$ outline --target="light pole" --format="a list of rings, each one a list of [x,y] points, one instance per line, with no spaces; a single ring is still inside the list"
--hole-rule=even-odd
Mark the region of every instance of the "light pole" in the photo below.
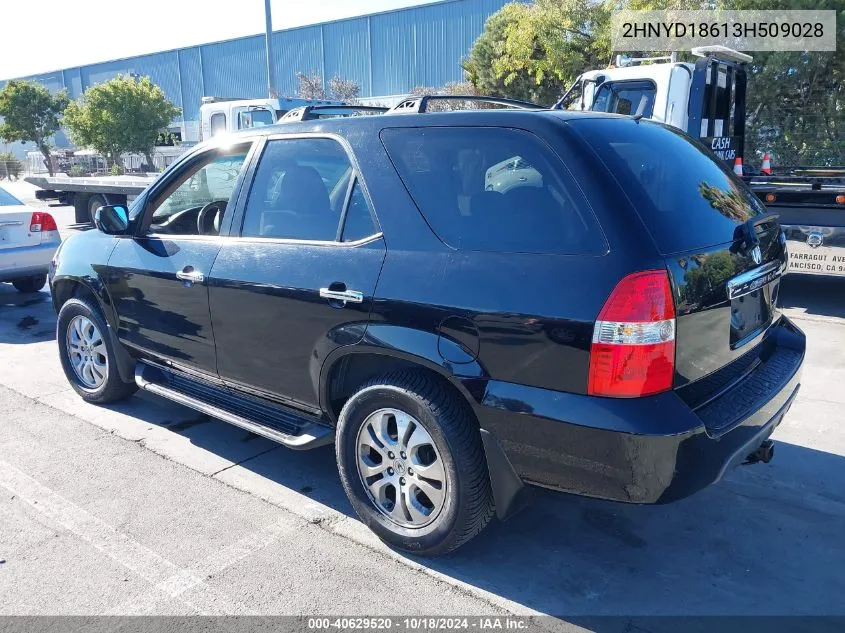
[[[276,90],[275,71],[272,44],[272,27],[271,0],[264,0],[265,10],[265,37],[266,55],[267,73],[268,95],[271,98],[277,98],[278,94]]]

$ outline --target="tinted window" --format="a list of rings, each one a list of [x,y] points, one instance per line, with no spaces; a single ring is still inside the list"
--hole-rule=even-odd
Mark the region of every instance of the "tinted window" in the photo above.
[[[391,128],[382,132],[383,142],[406,187],[431,226],[442,240],[453,247],[467,250],[544,253],[598,253],[604,251],[604,242],[595,220],[561,162],[541,140],[528,132],[506,128],[450,128]]]
[[[248,200],[242,236],[328,241],[336,240],[340,217],[352,172],[352,166],[344,150],[336,141],[329,139],[291,139],[269,141],[258,165]]]
[[[173,179],[164,192],[159,195],[150,206],[153,211],[149,232],[156,233],[186,235],[217,235],[228,206],[229,202],[247,155],[249,146],[240,146],[222,155],[217,152],[210,152],[203,158]]]
[[[344,242],[354,241],[365,238],[378,232],[369,204],[357,179],[354,184],[345,219],[342,240]]]
[[[634,203],[640,215],[663,253],[672,253],[731,241],[737,225],[763,212],[762,205],[722,163],[712,157],[707,148],[673,129],[656,123],[621,119],[591,119],[571,122],[572,127],[583,136],[605,163]]]
[[[606,82],[599,87],[592,107],[592,111],[608,112],[629,115],[641,115],[647,118],[652,117],[656,90],[655,85],[649,81],[622,81],[620,82]]]
[[[5,189],[0,188],[0,206],[22,205],[23,203],[19,200],[4,190]]]

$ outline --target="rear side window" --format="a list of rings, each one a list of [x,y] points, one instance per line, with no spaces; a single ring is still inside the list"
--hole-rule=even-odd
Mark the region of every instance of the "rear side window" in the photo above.
[[[5,189],[0,188],[0,206],[13,206],[22,205],[23,203],[19,200],[4,190]]]
[[[663,254],[675,253],[732,241],[736,227],[764,211],[761,204],[721,161],[714,158],[706,147],[670,127],[651,122],[609,118],[572,121],[570,125],[585,139],[615,176],[634,204]]]
[[[353,170],[350,160],[342,146],[334,140],[323,138],[307,139],[282,139],[269,141],[259,162],[248,199],[242,232],[242,236],[322,241],[334,241],[337,236],[340,219]]]
[[[462,250],[563,254],[599,254],[606,250],[602,234],[585,200],[559,159],[539,138],[524,130],[485,127],[445,128],[385,128],[380,136],[405,186],[434,232],[448,245]]]

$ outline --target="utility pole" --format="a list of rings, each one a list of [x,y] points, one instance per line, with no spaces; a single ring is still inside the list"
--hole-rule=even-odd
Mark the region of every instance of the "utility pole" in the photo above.
[[[267,74],[268,94],[269,98],[277,98],[278,94],[276,90],[276,85],[274,61],[272,42],[272,27],[271,0],[264,0],[265,10],[265,31],[266,53]]]

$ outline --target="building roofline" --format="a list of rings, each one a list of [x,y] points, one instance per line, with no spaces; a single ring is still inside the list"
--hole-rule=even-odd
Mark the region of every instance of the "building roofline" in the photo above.
[[[0,83],[18,79],[31,80],[47,75],[62,73],[66,71],[112,63],[126,61],[147,56],[177,53],[202,47],[229,43],[258,37],[263,38],[265,33],[255,33],[225,39],[199,43],[157,51],[143,53],[50,70],[27,75],[4,78],[0,78]],[[273,34],[290,32],[320,26],[334,24],[389,14],[405,12],[427,7],[464,2],[468,0],[435,0],[430,2],[403,7],[321,22],[315,22],[272,31]]]

